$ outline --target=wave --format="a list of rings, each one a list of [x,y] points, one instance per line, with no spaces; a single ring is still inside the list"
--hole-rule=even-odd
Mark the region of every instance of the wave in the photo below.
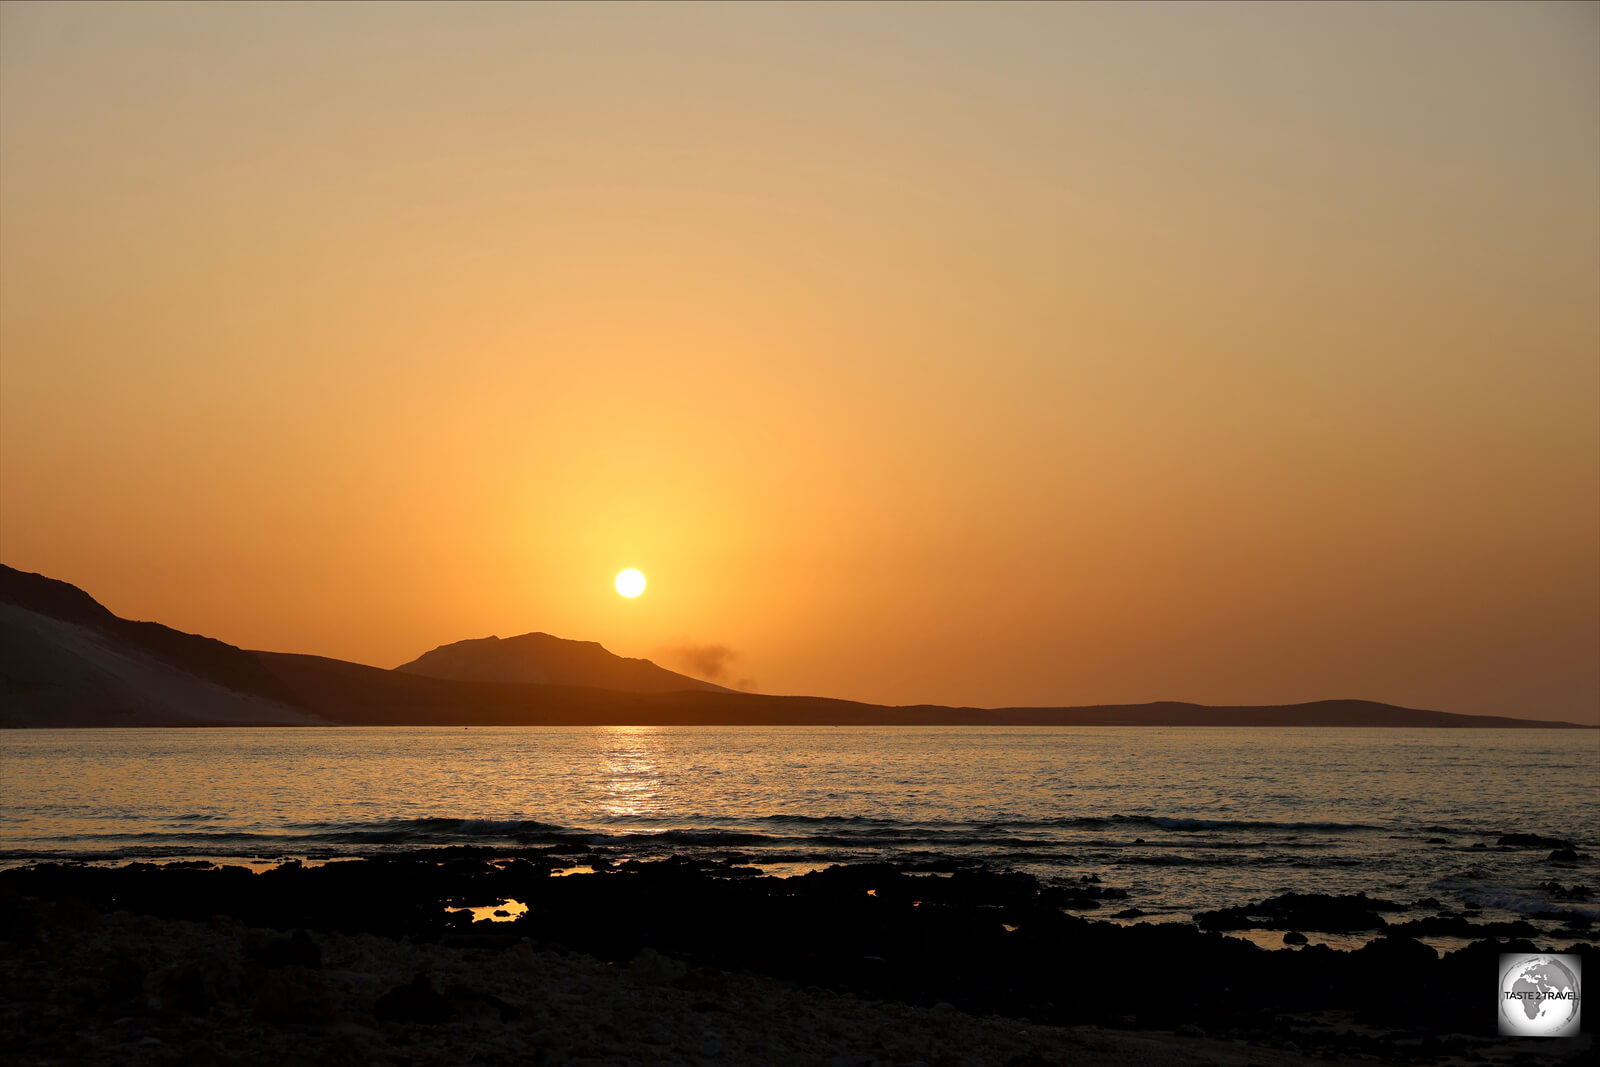
[[[1533,917],[1570,912],[1585,916],[1592,920],[1600,920],[1600,900],[1560,898],[1540,887],[1483,881],[1461,875],[1448,875],[1430,883],[1430,888],[1451,892],[1464,902],[1484,908],[1497,909],[1526,917]]]
[[[1136,816],[1080,817],[976,823],[895,820],[860,816],[839,817],[782,815],[716,819],[712,817],[617,817],[589,827],[562,826],[535,820],[420,818],[357,824],[314,823],[297,826],[319,838],[417,840],[504,840],[570,842],[580,839],[596,845],[653,845],[676,844],[705,846],[804,845],[867,848],[917,844],[958,847],[1059,849],[1092,845],[1127,847],[1137,843],[1132,839],[1110,841],[1062,835],[1064,830],[1148,827],[1185,835],[1153,842],[1192,848],[1318,847],[1318,842],[1299,840],[1266,841],[1236,837],[1196,841],[1193,833],[1224,830],[1253,831],[1256,838],[1274,831],[1357,832],[1375,828],[1353,823],[1301,823]]]
[[[536,819],[433,816],[353,821],[306,821],[267,827],[257,824],[212,825],[216,817],[191,813],[170,817],[167,828],[105,833],[75,833],[69,838],[34,837],[39,843],[59,847],[72,841],[137,845],[162,841],[192,846],[348,847],[464,844],[587,847],[771,848],[875,850],[923,847],[986,851],[1161,848],[1218,850],[1311,849],[1325,847],[1326,835],[1379,830],[1369,824],[1326,821],[1284,821],[1145,815],[1063,816],[1053,818],[952,821],[862,816],[767,815],[724,817],[676,814],[601,817],[597,823],[571,827]]]
[[[1112,815],[1101,817],[1084,817],[1064,821],[1073,825],[1145,825],[1169,831],[1189,832],[1223,830],[1312,831],[1333,833],[1372,831],[1384,828],[1372,824],[1332,821],[1287,821],[1208,818],[1185,816]]]
[[[409,832],[428,835],[443,834],[466,836],[488,836],[559,831],[565,829],[557,825],[529,819],[505,819],[422,817],[418,818],[382,820],[355,823],[319,822],[288,824],[290,829],[318,832],[358,833],[363,832]]]
[[[706,814],[608,816],[600,821],[606,824],[683,826],[712,824],[716,825],[818,827],[871,827],[874,832],[900,832],[914,829],[934,833],[957,829],[989,833],[1117,826],[1141,826],[1177,832],[1225,830],[1310,831],[1333,833],[1377,831],[1390,828],[1368,823],[1325,820],[1293,821],[1211,818],[1196,816],[1125,815],[1063,816],[1044,818],[994,818],[954,821],[921,819],[913,820],[858,815],[842,816],[822,816],[787,814],[730,817]]]

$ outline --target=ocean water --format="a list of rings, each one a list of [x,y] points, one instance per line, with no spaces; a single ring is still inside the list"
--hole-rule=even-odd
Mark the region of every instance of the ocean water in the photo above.
[[[1451,907],[1478,905],[1487,919],[1561,906],[1600,917],[1596,900],[1553,903],[1545,882],[1600,886],[1600,732],[1527,730],[713,727],[540,728],[536,727],[6,731],[0,734],[0,866],[62,858],[107,861],[205,858],[259,864],[291,857],[316,860],[455,844],[552,848],[580,867],[597,850],[616,859],[686,854],[739,858],[779,874],[870,859],[976,859],[1054,879],[1095,877],[1159,920],[1247,902],[1284,891],[1358,892],[1407,901],[1434,896]],[[1549,847],[1502,847],[1497,839],[1513,832],[1570,840],[1585,858],[1566,867],[1546,863]]]

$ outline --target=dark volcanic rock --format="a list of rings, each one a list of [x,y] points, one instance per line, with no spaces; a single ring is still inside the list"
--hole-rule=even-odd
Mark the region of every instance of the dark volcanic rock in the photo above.
[[[1553,880],[1540,884],[1539,888],[1555,898],[1561,900],[1569,900],[1586,901],[1592,899],[1594,893],[1590,887],[1578,884],[1564,886],[1560,883]]]
[[[1441,936],[1471,939],[1494,937],[1538,937],[1539,930],[1528,922],[1521,920],[1475,923],[1460,915],[1437,915],[1391,924],[1386,928],[1391,935],[1408,937]]]
[[[318,970],[322,965],[322,950],[313,942],[304,930],[297,930],[291,936],[285,937],[262,931],[253,931],[244,939],[243,950],[246,958],[269,969],[290,966],[299,966]]]
[[[398,1022],[440,1023],[449,1020],[452,1014],[450,999],[434,989],[426,974],[416,974],[409,984],[395,987],[378,998],[376,1002],[375,1013],[379,1019]]]
[[[317,971],[298,965],[287,965],[267,972],[257,990],[254,1007],[258,1018],[278,1023],[323,1024],[333,1022],[339,1015],[339,1004]]]
[[[1408,910],[1408,905],[1380,898],[1370,898],[1364,893],[1340,896],[1321,894],[1286,893],[1252,905],[1197,913],[1194,921],[1204,929],[1229,930],[1258,928],[1275,929],[1309,929],[1327,932],[1349,932],[1384,928],[1387,924],[1379,912],[1399,912]]]
[[[1307,930],[1382,929],[1389,935],[1356,953],[1314,944],[1277,952],[1188,923],[1097,923],[1065,909],[1082,891],[1113,891],[1090,882],[1045,886],[1029,876],[966,865],[930,873],[886,863],[837,867],[800,877],[728,876],[722,866],[692,861],[620,864],[617,870],[552,878],[542,852],[492,864],[484,852],[451,851],[310,867],[287,865],[268,872],[131,865],[116,869],[48,865],[0,871],[0,898],[38,913],[38,943],[48,943],[66,901],[89,918],[109,910],[218,921],[207,928],[234,930],[235,920],[267,931],[238,930],[235,964],[244,979],[207,985],[213,966],[203,960],[106,960],[78,1003],[104,1017],[149,1013],[147,997],[159,996],[158,1012],[225,1017],[227,1004],[252,1005],[262,1025],[356,1024],[317,968],[319,943],[336,959],[330,932],[402,937],[512,968],[536,948],[578,952],[629,968],[647,986],[686,991],[719,1003],[732,974],[752,973],[839,993],[1066,1025],[1125,1025],[1128,1000],[1106,994],[1107,968],[1136,968],[1139,993],[1136,1026],[1168,1030],[1200,1019],[1211,1034],[1287,1036],[1282,1019],[1300,1012],[1351,1011],[1387,1025],[1440,1033],[1493,1033],[1493,1012],[1482,1009],[1484,975],[1493,974],[1497,953],[1535,942],[1484,940],[1476,955],[1439,957],[1413,935],[1534,935],[1526,924],[1474,924],[1461,915],[1384,925],[1383,912],[1404,910],[1395,902],[1363,895],[1283,894],[1239,911],[1247,925],[1281,928],[1289,945]],[[441,991],[424,972],[376,997],[348,992],[353,1010],[398,1023],[488,1024],[518,1017],[518,1009],[459,983],[471,977],[453,974]],[[513,898],[529,906],[514,922],[446,921],[445,901],[491,902]],[[1356,1051],[1388,1061],[1395,1049],[1380,1044]]]
[[[25,898],[8,884],[0,884],[0,941],[19,946],[33,945],[38,939],[41,922],[41,906],[36,902]]]
[[[218,1001],[214,987],[208,986],[206,973],[194,962],[184,962],[160,969],[146,976],[142,983],[150,1008],[160,1011],[176,1011],[194,1014],[206,1014]]]
[[[1532,847],[1562,849],[1570,849],[1574,847],[1571,842],[1561,839],[1526,833],[1512,833],[1501,835],[1497,841],[1497,845],[1515,847]]]

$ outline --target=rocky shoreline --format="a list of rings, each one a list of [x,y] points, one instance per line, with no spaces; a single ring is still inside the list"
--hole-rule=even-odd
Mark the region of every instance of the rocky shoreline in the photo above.
[[[1592,1054],[1593,1012],[1581,1038],[1552,1043],[1497,1037],[1493,989],[1500,952],[1557,951],[1593,955],[1584,921],[1575,912],[1547,927],[1479,924],[1462,915],[1426,919],[1481,938],[1444,956],[1414,938],[1424,920],[1389,922],[1380,914],[1409,906],[1358,895],[1289,894],[1189,923],[1109,923],[1077,915],[1119,901],[1120,891],[1089,881],[1046,885],[1025,874],[951,863],[850,865],[781,879],[729,860],[628,861],[557,878],[562,861],[543,853],[448,849],[309,866],[291,862],[263,871],[193,862],[115,867],[45,864],[0,872],[0,1028],[16,1037],[2,1058],[15,1063],[836,1063],[840,1064],[1259,1063],[1350,1060],[1434,1064],[1582,1058]],[[1354,929],[1377,918],[1384,934],[1354,952],[1313,945],[1268,950],[1223,931],[1267,919],[1293,947],[1300,930]]]

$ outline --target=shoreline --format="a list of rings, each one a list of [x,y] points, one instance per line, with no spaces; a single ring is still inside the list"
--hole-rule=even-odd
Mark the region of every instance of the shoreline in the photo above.
[[[890,818],[761,816],[568,825],[525,819],[457,819],[442,817],[244,827],[196,814],[129,825],[125,834],[101,832],[76,842],[20,833],[0,851],[0,870],[55,864],[114,869],[123,866],[243,867],[259,873],[287,864],[312,867],[356,861],[437,863],[458,856],[495,864],[520,859],[551,875],[625,870],[666,860],[700,869],[710,877],[731,866],[742,876],[785,879],[815,875],[830,867],[881,864],[911,872],[943,874],[981,868],[1019,872],[1048,886],[1074,889],[1068,908],[1100,921],[1195,924],[1276,949],[1290,929],[1341,951],[1393,933],[1412,937],[1444,953],[1485,937],[1584,936],[1600,915],[1592,841],[1514,832],[1471,831],[1430,824],[1402,831],[1361,823],[1084,815],[1033,822],[906,823]],[[1324,929],[1325,913],[1298,920],[1301,903],[1267,900],[1310,888],[1327,898],[1352,902]]]
[[[315,1047],[358,1047],[370,1063],[421,1055],[455,1030],[486,1063],[530,1040],[553,1062],[833,1062],[1015,1063],[1232,1062],[1218,1050],[1279,1057],[1456,1063],[1532,1047],[1545,1057],[1592,1050],[1592,1020],[1580,1039],[1530,1045],[1497,1037],[1490,988],[1501,951],[1570,951],[1593,958],[1590,933],[1483,938],[1443,956],[1399,927],[1352,952],[1314,946],[1269,950],[1219,929],[1178,923],[1096,921],[1073,913],[1074,906],[1108,897],[1096,884],[1046,885],[1026,874],[958,864],[942,870],[869,862],[778,879],[737,863],[673,857],[551,877],[560,861],[536,852],[459,848],[262,870],[204,864],[44,864],[0,870],[0,949],[15,1028],[36,1051],[73,1038],[135,1054],[133,1062],[166,1062],[156,1052],[218,1032],[260,1035],[313,1026]],[[1288,933],[1364,922],[1359,911],[1385,902],[1304,894],[1276,904]],[[587,982],[591,1023],[550,1015],[550,990]],[[432,1006],[434,1023],[383,1013],[399,1001]],[[647,1018],[627,1014],[643,986],[660,1009]],[[657,1034],[659,1056],[629,1044],[639,1033]],[[46,992],[67,1014],[29,1009]],[[869,1030],[895,1048],[862,1048]],[[937,1033],[945,1052],[916,1036]]]

